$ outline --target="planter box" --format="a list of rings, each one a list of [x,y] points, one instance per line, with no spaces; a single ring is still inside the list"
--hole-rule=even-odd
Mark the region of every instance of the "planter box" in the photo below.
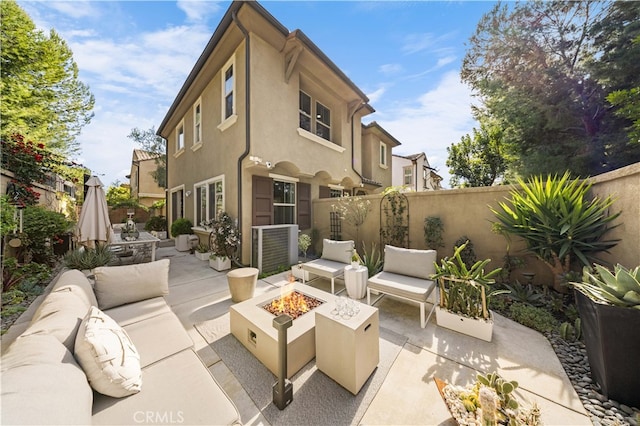
[[[226,257],[224,258],[218,257],[214,257],[216,258],[209,258],[209,266],[217,271],[222,271],[227,270],[231,268],[231,263],[230,259]]]
[[[640,407],[640,381],[638,377],[640,353],[640,310],[596,303],[580,292],[575,291],[576,301],[581,320],[582,330],[592,377],[600,385],[602,394],[607,397],[629,406]]]
[[[196,258],[203,261],[208,261],[211,254],[210,252],[201,253],[196,251],[195,254]]]
[[[437,305],[435,312],[437,325],[443,327],[483,340],[490,342],[492,338],[493,322],[493,314],[489,310],[490,316],[489,320],[471,318],[458,315],[442,308]]]
[[[183,234],[175,237],[175,246],[176,250],[182,252],[186,251],[190,251],[192,247],[196,246],[198,242],[198,236],[191,234]]]

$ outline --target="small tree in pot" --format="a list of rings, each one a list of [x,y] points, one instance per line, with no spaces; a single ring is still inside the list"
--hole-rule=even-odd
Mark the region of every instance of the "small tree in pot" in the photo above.
[[[192,223],[189,219],[183,218],[179,218],[172,223],[171,228],[171,234],[174,239],[175,237],[175,243],[177,251],[190,251],[189,237],[192,233]]]
[[[210,265],[217,270],[221,270],[230,269],[231,265],[231,261],[234,257],[237,249],[240,244],[240,234],[233,220],[226,212],[222,212],[217,219],[211,222],[210,247],[212,253],[210,256]]]

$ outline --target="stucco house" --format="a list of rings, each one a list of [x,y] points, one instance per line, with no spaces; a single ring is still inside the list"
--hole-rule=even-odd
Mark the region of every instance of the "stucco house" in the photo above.
[[[411,155],[404,156],[392,154],[392,168],[393,166],[392,180],[393,186],[401,186],[413,191],[429,191],[442,189],[441,183],[442,177],[437,174],[435,169],[430,166],[426,154],[423,152]]]
[[[309,230],[314,226],[311,205],[313,199],[351,194],[372,194],[392,184],[392,149],[400,143],[376,123],[362,125],[362,119],[375,111],[362,91],[300,30],[289,31],[257,2],[234,1],[230,6],[175,99],[157,131],[167,141],[168,215],[169,224],[181,217],[189,218],[196,226],[224,210],[237,220],[242,234],[242,262],[249,263],[252,226],[287,224],[297,224],[300,230]]]
[[[157,168],[156,159],[158,155],[139,149],[134,149],[133,151],[130,174],[126,177],[130,180],[131,197],[138,200],[139,203],[147,207],[151,207],[155,202],[165,199],[165,190],[153,179],[152,174]],[[164,211],[158,213],[164,215]]]

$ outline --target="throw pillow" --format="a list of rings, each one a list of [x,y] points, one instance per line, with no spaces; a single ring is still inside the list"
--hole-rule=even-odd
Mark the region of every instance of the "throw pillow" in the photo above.
[[[140,264],[120,266],[100,267],[94,269],[95,283],[94,288],[99,307],[103,310],[122,305],[168,294],[169,259],[164,259],[153,262]]]
[[[354,248],[354,243],[352,240],[344,241],[338,241],[326,239],[323,239],[323,244],[322,259],[330,260],[343,263],[350,264]]]
[[[139,354],[125,330],[121,327],[111,318],[96,307],[91,307],[87,315],[82,322],[78,331],[75,344],[75,355],[88,378],[91,387],[98,392],[105,395],[119,398],[141,391],[142,377]]]
[[[407,249],[386,245],[384,251],[384,271],[409,276],[425,279],[430,279],[431,275],[435,273],[436,251],[432,250]]]

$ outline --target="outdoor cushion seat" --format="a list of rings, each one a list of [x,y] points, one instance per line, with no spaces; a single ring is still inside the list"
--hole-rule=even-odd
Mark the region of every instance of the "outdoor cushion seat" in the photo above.
[[[371,305],[376,303],[386,294],[400,299],[419,304],[420,310],[420,325],[424,329],[437,304],[434,303],[427,317],[426,313],[426,303],[436,287],[436,282],[428,278],[435,273],[436,250],[428,250],[407,249],[386,245],[384,251],[385,255],[383,271],[369,278],[367,289],[367,303]],[[371,303],[371,291],[382,294]]]
[[[331,280],[331,292],[335,295],[335,279],[344,276],[344,268],[349,265],[351,261],[351,257],[354,249],[354,243],[352,240],[344,241],[338,241],[323,239],[323,249],[321,258],[302,264],[302,269],[318,276],[326,278]],[[303,273],[303,283],[306,283],[305,277]]]

